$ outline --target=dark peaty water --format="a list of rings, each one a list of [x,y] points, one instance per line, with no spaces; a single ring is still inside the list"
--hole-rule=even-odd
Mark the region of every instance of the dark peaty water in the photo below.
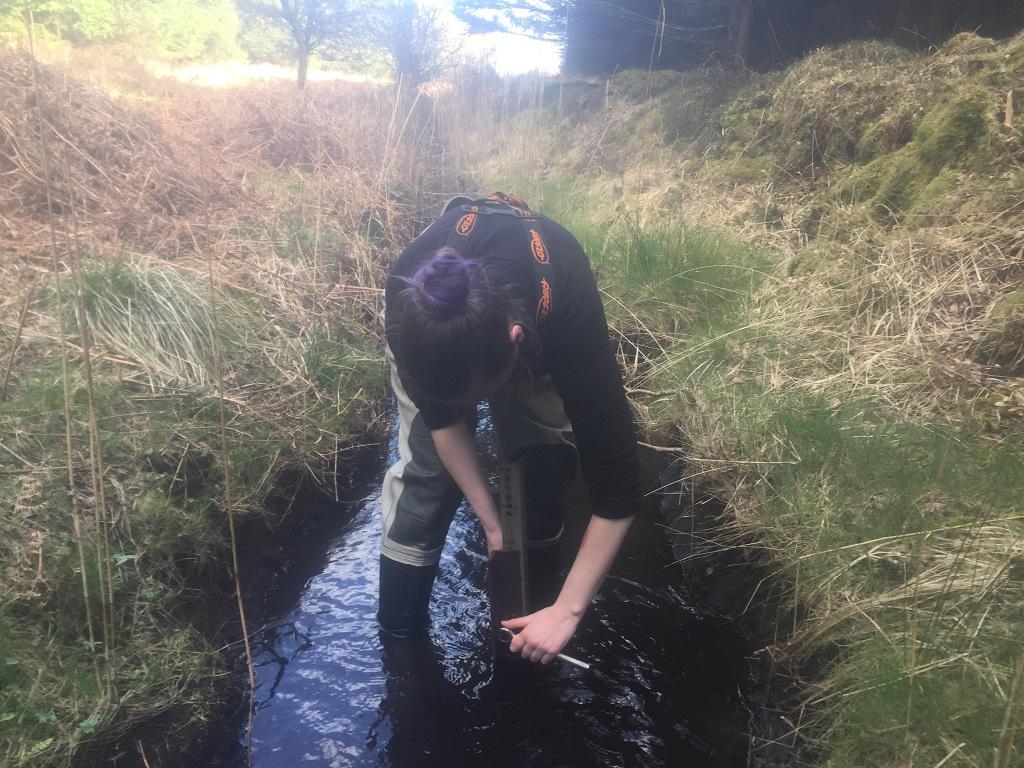
[[[380,496],[375,492],[343,511],[342,524],[296,565],[301,583],[283,590],[277,618],[255,638],[258,687],[254,735],[254,763],[261,768],[291,768],[295,766],[500,767],[673,766],[730,768],[747,765],[747,717],[740,691],[745,679],[744,645],[728,626],[701,616],[679,592],[653,494],[643,520],[638,519],[614,569],[566,651],[593,664],[589,672],[556,661],[546,667],[508,658],[495,664],[492,658],[485,579],[485,546],[471,511],[461,508],[451,528],[431,606],[433,622],[429,643],[381,643],[376,624]],[[535,595],[556,592],[560,573],[568,566],[586,516],[577,513],[558,557],[532,563]],[[586,494],[574,492],[575,508]]]

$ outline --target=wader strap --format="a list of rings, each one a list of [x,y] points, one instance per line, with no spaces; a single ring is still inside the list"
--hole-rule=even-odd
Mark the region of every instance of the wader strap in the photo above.
[[[464,212],[449,234],[444,246],[453,248],[461,255],[471,251],[470,246],[477,221],[480,215],[506,215],[516,217],[521,223],[528,237],[537,296],[535,323],[540,327],[551,313],[553,302],[553,282],[549,251],[541,235],[536,216],[522,198],[498,192],[484,199],[457,206]]]

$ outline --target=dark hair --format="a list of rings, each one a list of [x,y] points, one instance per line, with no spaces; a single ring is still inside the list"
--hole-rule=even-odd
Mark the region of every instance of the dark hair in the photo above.
[[[440,249],[423,262],[412,278],[404,278],[408,286],[401,294],[402,306],[399,330],[401,341],[401,362],[415,383],[426,395],[443,400],[455,400],[466,394],[475,383],[496,379],[507,369],[516,351],[509,338],[510,322],[520,322],[521,308],[505,288],[492,282],[482,262],[461,257],[452,247]]]

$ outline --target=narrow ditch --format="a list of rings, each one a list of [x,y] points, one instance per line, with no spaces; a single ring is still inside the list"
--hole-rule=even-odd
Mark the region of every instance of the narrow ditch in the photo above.
[[[257,678],[253,763],[258,766],[490,766],[683,766],[725,768],[765,764],[752,755],[751,729],[759,729],[765,704],[747,658],[753,649],[736,623],[705,611],[690,599],[666,527],[666,505],[653,493],[601,591],[566,651],[593,664],[590,673],[557,662],[545,668],[516,660],[495,664],[491,655],[487,598],[485,590],[486,548],[470,509],[461,506],[451,527],[431,605],[433,623],[429,644],[382,646],[376,624],[380,478],[396,450],[393,430],[387,451],[362,466],[363,476],[348,501],[319,500],[320,509],[303,509],[312,526],[296,534],[265,598],[262,624],[253,635]],[[567,532],[557,554],[531,565],[537,599],[556,589],[572,559],[587,518],[585,490],[579,482],[570,493]],[[226,728],[210,749],[218,765],[244,766],[245,724]],[[665,462],[659,454],[643,455],[646,487],[657,488]],[[485,453],[490,447],[486,416],[479,437]]]

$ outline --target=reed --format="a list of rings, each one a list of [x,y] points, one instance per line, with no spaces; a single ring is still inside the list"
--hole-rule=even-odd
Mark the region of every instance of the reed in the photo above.
[[[92,603],[89,586],[78,497],[74,476],[73,433],[71,385],[68,364],[68,337],[63,309],[60,305],[57,310],[59,355],[60,362],[65,453],[64,459],[67,482],[67,494],[71,512],[75,543],[80,571],[80,581],[85,609],[88,642],[90,651],[97,648],[92,612]],[[56,294],[62,296],[62,279],[58,256],[59,251],[56,219],[54,215],[50,152],[44,141],[40,141],[40,153],[47,208],[47,221],[50,238],[50,270]],[[43,135],[43,120],[40,109],[38,69],[33,65],[32,80],[36,93],[36,124],[39,135]],[[97,688],[104,688],[97,654],[92,654],[92,664],[96,679]],[[28,27],[30,48],[32,54],[32,27],[31,18]],[[19,320],[19,337],[24,326],[25,314]],[[7,373],[13,368],[15,343]],[[104,655],[109,645],[105,642],[103,648]]]
[[[2,378],[0,381],[0,400],[6,399],[9,382],[14,363],[15,357],[17,353],[28,312],[35,296],[35,287],[34,282],[29,288],[20,313],[10,351],[8,355]]]
[[[92,333],[84,305],[84,286],[82,281],[80,245],[75,227],[75,209],[73,203],[69,207],[72,233],[71,242],[72,279],[75,286],[75,300],[74,305],[84,377],[87,417],[89,470],[92,492],[92,501],[97,539],[97,573],[100,586],[105,663],[111,671],[107,694],[116,698],[112,671],[117,666],[116,650],[117,636],[110,538],[110,515],[107,500],[102,438],[95,403],[95,384],[92,355]]]
[[[210,340],[214,381],[217,388],[220,459],[223,476],[223,487],[224,507],[228,522],[230,550],[236,602],[243,642],[249,685],[247,700],[247,758],[250,768],[253,764],[253,731],[255,708],[256,682],[249,628],[246,618],[239,568],[238,543],[235,520],[234,498],[232,491],[232,471],[231,458],[227,446],[227,431],[224,400],[224,385],[220,354],[220,331],[213,249],[207,242],[208,283],[211,309]]]

